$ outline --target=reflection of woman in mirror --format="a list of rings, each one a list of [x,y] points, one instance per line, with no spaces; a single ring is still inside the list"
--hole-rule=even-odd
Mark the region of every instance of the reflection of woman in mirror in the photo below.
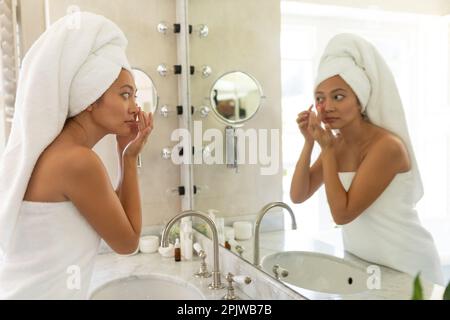
[[[420,271],[423,278],[434,283],[443,284],[443,277],[438,255],[431,235],[420,223],[414,204],[423,196],[422,183],[409,136],[403,108],[395,82],[390,70],[379,53],[370,43],[354,35],[342,34],[334,37],[329,43],[321,60],[315,85],[315,98],[318,115],[311,108],[300,113],[297,121],[305,142],[291,184],[291,198],[294,203],[302,203],[312,196],[323,183],[331,213],[336,224],[341,225],[344,245],[346,250],[368,261],[393,268],[415,276]],[[321,154],[310,168],[310,159],[315,141],[321,148]],[[338,131],[336,136],[332,130]]]
[[[137,250],[141,229],[141,204],[136,165],[137,156],[142,150],[152,129],[152,116],[142,112],[135,102],[135,85],[125,53],[127,41],[121,30],[112,22],[103,17],[87,13],[80,13],[80,28],[70,28],[70,16],[64,17],[48,28],[28,52],[23,62],[17,94],[16,111],[10,137],[0,164],[0,246],[4,260],[0,264],[0,298],[29,299],[83,299],[87,297],[91,273],[101,238],[117,253],[130,254]],[[118,188],[114,191],[104,165],[91,147],[108,134],[116,135],[118,156],[120,160],[121,178]]]
[[[235,119],[235,109],[236,105],[234,100],[232,99],[229,99],[225,100],[219,100],[216,105],[219,114],[228,119]]]
[[[232,120],[239,120],[237,119],[236,118],[236,110],[235,112],[236,106],[236,101],[233,99],[226,99],[220,100],[217,98],[218,94],[218,90],[214,90],[213,100],[214,100],[216,108],[219,114],[227,119]],[[239,107],[239,119],[245,119],[246,117],[246,110],[243,108]]]

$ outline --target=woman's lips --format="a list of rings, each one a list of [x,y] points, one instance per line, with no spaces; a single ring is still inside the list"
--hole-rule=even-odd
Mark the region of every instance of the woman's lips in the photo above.
[[[137,122],[135,121],[128,121],[124,122],[126,123],[130,126],[135,127],[133,126],[137,126]]]
[[[325,118],[325,121],[328,122],[332,122],[339,119],[340,118],[335,118],[331,117],[329,118]]]

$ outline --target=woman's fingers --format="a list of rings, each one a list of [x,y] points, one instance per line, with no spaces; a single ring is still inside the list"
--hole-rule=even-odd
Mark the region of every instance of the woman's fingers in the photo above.
[[[141,131],[145,129],[146,127],[145,112],[142,111],[142,109],[140,109],[140,114],[139,112],[140,117],[139,121],[140,125],[140,129]]]
[[[320,119],[318,115],[317,116],[314,112],[310,113],[314,116],[312,116],[313,126],[318,129],[320,128],[321,129]]]
[[[144,145],[146,143],[151,132],[153,128],[153,116],[151,112],[150,112],[146,114],[145,112],[143,113],[145,121],[145,126],[143,129],[143,135],[142,140]]]
[[[150,112],[148,115],[148,125],[152,130],[153,128],[153,114]]]
[[[316,124],[316,116],[314,112],[311,112],[309,116],[309,125],[312,129]]]
[[[296,120],[297,123],[299,123],[303,121],[308,121],[308,117],[306,116],[301,116],[303,117],[298,117]]]

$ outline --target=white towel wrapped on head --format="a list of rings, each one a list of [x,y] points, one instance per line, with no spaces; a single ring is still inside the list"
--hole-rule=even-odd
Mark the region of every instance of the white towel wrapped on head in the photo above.
[[[74,16],[65,16],[49,27],[31,47],[23,60],[19,78],[14,118],[8,143],[2,156],[0,163],[0,251],[5,253],[17,222],[18,214],[33,169],[41,153],[60,133],[67,118],[77,115],[102,96],[118,77],[123,68],[131,71],[125,52],[127,40],[122,31],[111,21],[101,16],[85,12],[73,13],[79,21],[79,25],[72,24]]]

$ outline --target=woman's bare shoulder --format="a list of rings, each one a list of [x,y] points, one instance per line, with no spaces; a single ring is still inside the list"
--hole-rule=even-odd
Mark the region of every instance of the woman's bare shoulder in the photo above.
[[[35,201],[50,202],[65,201],[67,198],[63,191],[67,185],[74,181],[73,177],[87,170],[94,174],[100,174],[105,170],[98,156],[90,149],[75,145],[51,144],[43,151],[35,165],[24,196],[24,200]]]
[[[102,162],[98,155],[91,149],[86,147],[74,144],[55,144],[46,149],[43,155],[43,160],[57,172],[58,172],[67,179],[67,176],[89,168],[102,168],[103,166]]]
[[[372,148],[372,152],[381,152],[387,156],[398,162],[401,172],[405,171],[409,171],[410,167],[410,161],[407,147],[401,138],[395,134],[387,130],[382,128],[379,132],[375,140]]]
[[[392,148],[398,150],[400,150],[405,149],[403,150],[407,152],[407,150],[406,146],[401,138],[397,135],[388,130],[383,128],[379,128],[375,138],[374,141],[374,145],[378,145],[378,146],[382,145],[391,147]]]
[[[72,146],[71,148],[67,148],[67,150],[62,150],[60,151],[62,155],[65,159],[66,167],[67,172],[73,174],[77,174],[86,170],[91,171],[101,171],[105,170],[104,166],[99,156],[91,149],[86,147],[80,146]]]

